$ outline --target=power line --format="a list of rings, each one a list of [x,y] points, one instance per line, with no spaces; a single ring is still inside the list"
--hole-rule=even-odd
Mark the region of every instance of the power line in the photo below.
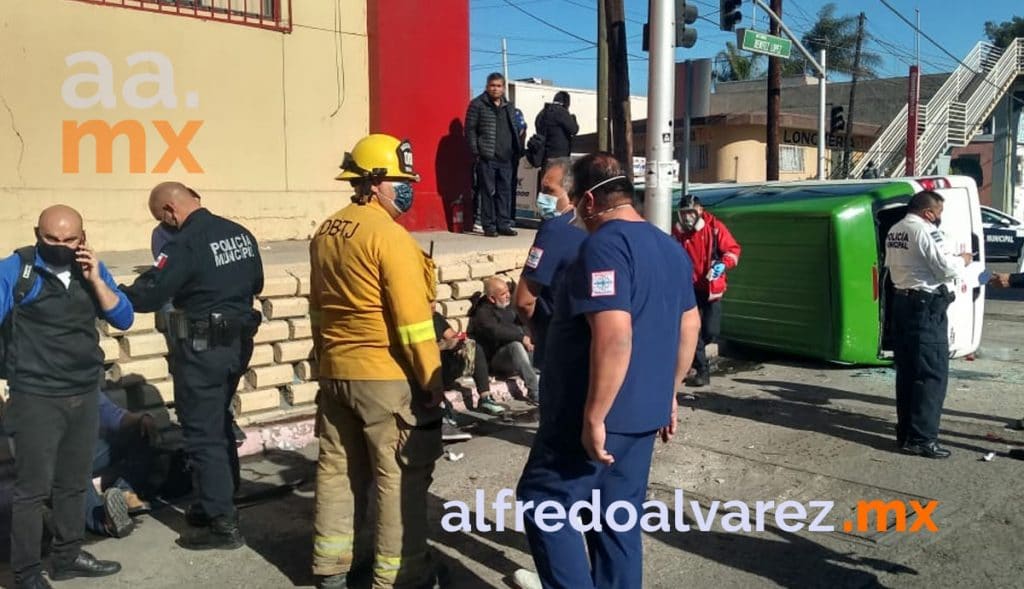
[[[529,12],[509,0],[502,0],[507,5],[513,8],[535,20],[551,28],[576,39],[589,43],[596,46],[595,42],[575,34]]]

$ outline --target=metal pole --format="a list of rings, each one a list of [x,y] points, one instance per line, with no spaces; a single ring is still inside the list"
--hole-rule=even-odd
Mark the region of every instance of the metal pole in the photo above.
[[[915,41],[916,65],[920,71],[920,8],[915,8],[916,18]]]
[[[645,180],[645,218],[668,234],[671,230],[671,195],[673,186],[671,179],[672,149],[674,144],[673,121],[674,93],[674,44],[673,25],[675,18],[674,0],[650,0],[650,35],[649,86],[647,128],[647,140]],[[684,160],[681,165],[688,166]]]
[[[502,43],[502,51],[503,73],[505,79],[506,89],[508,86],[509,74],[508,65],[507,46],[507,42],[506,38],[502,38],[501,45]]]
[[[825,180],[826,154],[825,144],[826,146],[826,75],[820,75],[819,80],[819,109],[818,142],[818,161],[817,180]],[[826,60],[826,50],[821,48],[820,55],[820,62],[823,68],[825,68]]]
[[[694,75],[691,61],[687,60],[684,67],[685,77],[685,84],[684,89],[686,93],[685,100],[685,112],[683,120],[683,153],[681,192],[684,196],[689,193],[689,183],[690,167],[689,165],[691,140],[691,126],[693,107],[693,89]]]
[[[798,37],[794,35],[772,8],[764,3],[762,0],[753,0],[753,3],[764,10],[768,15],[772,22],[776,23],[781,31],[791,40],[794,46],[798,48],[810,64],[820,73],[824,73],[824,69],[814,58],[802,43]]]

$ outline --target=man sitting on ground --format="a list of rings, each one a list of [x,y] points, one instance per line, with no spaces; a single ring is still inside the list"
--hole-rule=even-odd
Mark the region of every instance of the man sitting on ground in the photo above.
[[[518,321],[515,313],[510,306],[511,296],[509,284],[500,277],[494,276],[484,280],[485,291],[470,311],[469,335],[479,343],[484,351],[492,373],[502,376],[520,376],[524,381],[529,399],[536,402],[538,398],[539,377],[532,364],[533,343]]]
[[[479,398],[477,408],[493,415],[498,415],[504,412],[505,408],[493,400],[491,395],[489,374],[487,360],[484,351],[478,342],[467,338],[465,334],[456,332],[441,313],[437,312],[435,302],[433,316],[436,339],[441,350],[442,376],[445,388],[451,388],[456,384],[456,380],[464,375],[470,369]]]
[[[133,514],[148,511],[149,507],[137,495],[132,483],[139,484],[149,473],[153,448],[159,432],[155,421],[150,414],[130,412],[118,406],[107,397],[105,393],[99,392],[99,412],[100,428],[93,461],[93,476],[112,475],[112,471],[118,472],[115,482],[100,495],[91,483],[86,488],[85,514],[86,528],[94,534],[119,538],[127,536],[134,529]]]

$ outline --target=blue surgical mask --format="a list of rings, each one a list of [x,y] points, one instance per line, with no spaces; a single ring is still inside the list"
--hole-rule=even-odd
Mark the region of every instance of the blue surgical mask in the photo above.
[[[557,208],[557,197],[544,193],[539,193],[536,200],[536,206],[542,218],[547,219],[553,218],[559,215]]]
[[[414,195],[412,186],[409,183],[395,180],[392,184],[395,196],[393,200],[393,204],[401,213],[405,213],[409,211],[413,204]]]

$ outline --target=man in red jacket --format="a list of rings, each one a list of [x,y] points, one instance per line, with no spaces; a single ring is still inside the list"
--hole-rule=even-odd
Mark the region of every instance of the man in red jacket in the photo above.
[[[698,197],[686,194],[682,199],[677,221],[674,225],[672,233],[689,255],[693,266],[693,282],[702,324],[691,373],[686,382],[691,386],[706,386],[710,380],[709,364],[705,351],[706,345],[715,341],[719,335],[721,315],[720,301],[727,287],[726,271],[738,265],[741,248],[724,223],[704,209]]]

